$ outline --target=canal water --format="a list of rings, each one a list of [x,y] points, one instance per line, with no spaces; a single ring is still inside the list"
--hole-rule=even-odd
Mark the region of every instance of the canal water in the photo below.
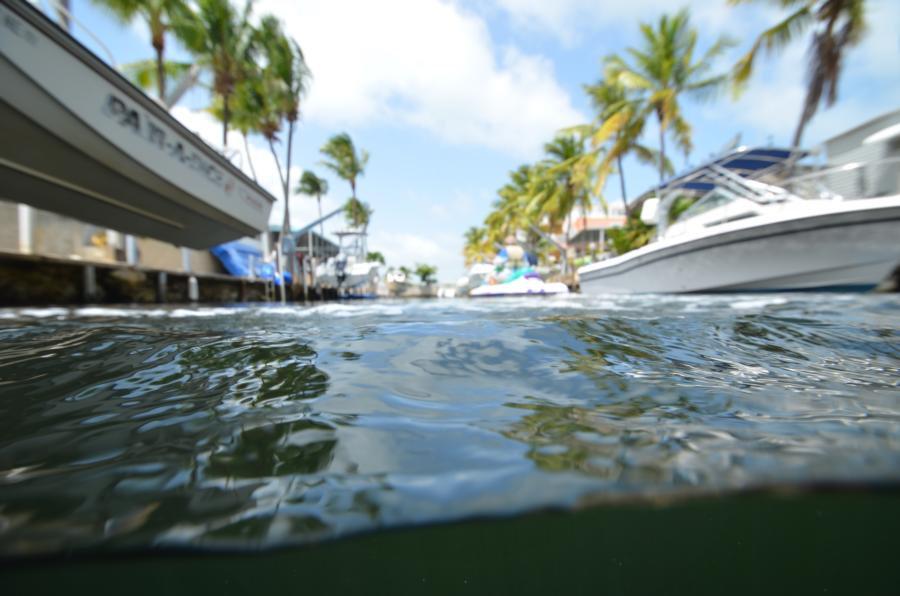
[[[84,549],[107,552],[150,547],[253,548],[313,542],[363,531],[548,509],[565,509],[611,500],[691,494],[716,495],[757,487],[895,483],[900,480],[900,302],[897,295],[790,295],[590,297],[337,303],[311,307],[59,308],[0,310],[0,556],[43,555]]]

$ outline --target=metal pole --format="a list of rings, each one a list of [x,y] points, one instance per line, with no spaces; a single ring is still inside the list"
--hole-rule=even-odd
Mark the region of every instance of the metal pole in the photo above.
[[[308,251],[307,256],[309,260],[310,264],[310,279],[311,283],[315,284],[315,262],[313,258],[313,251],[312,230],[307,231],[308,245]]]
[[[281,244],[281,240],[279,237],[276,247],[277,274],[281,276],[280,293],[281,303],[286,305],[286,294],[283,261],[282,249]]]
[[[132,235],[125,235],[125,249],[126,263],[130,266],[136,266],[138,259],[136,238]]]
[[[193,275],[189,275],[188,280],[188,300],[191,302],[197,302],[199,299],[199,286],[197,278]],[[185,247],[181,247],[182,259],[182,265],[185,272],[191,273],[192,269],[189,249]]]

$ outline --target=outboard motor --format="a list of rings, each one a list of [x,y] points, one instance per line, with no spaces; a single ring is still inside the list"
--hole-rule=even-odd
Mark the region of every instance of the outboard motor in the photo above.
[[[338,282],[338,286],[342,286],[347,276],[346,272],[347,260],[345,256],[341,255],[336,258],[334,265],[335,269],[335,275]]]

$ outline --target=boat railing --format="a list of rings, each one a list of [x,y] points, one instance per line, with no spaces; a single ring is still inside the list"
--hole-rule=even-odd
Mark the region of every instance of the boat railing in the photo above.
[[[900,193],[900,155],[868,161],[851,162],[799,175],[785,181],[782,186],[797,196],[810,199],[822,199],[845,200],[860,198],[872,198],[886,196]]]

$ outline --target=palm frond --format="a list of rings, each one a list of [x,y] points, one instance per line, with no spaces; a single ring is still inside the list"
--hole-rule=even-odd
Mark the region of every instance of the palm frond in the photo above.
[[[742,91],[745,84],[751,76],[755,59],[761,50],[768,53],[783,48],[804,31],[815,21],[812,9],[813,2],[806,2],[801,7],[782,21],[761,33],[749,51],[739,59],[733,70],[733,79],[736,93]]]

